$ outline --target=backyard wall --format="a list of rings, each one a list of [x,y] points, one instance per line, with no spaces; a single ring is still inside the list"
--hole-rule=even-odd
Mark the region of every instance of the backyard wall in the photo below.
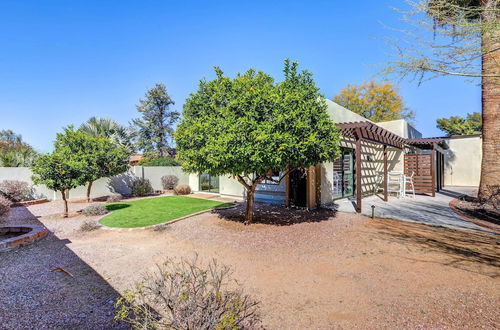
[[[445,151],[445,167],[444,184],[452,186],[479,186],[481,168],[482,150],[482,137],[479,135],[469,135],[467,136],[457,136],[446,138],[445,140],[449,147],[449,149]]]
[[[130,168],[128,172],[111,178],[101,178],[93,183],[91,197],[99,197],[109,195],[115,193],[126,194],[131,193],[127,185],[134,176],[143,177],[150,180],[154,190],[162,190],[161,177],[165,175],[176,175],[179,179],[179,184],[189,184],[189,175],[183,172],[180,166],[158,167],[151,167],[135,166]],[[24,167],[0,167],[0,181],[5,180],[14,180],[25,181],[32,184],[31,178],[32,174],[31,169]],[[37,197],[43,197],[52,200],[57,199],[61,199],[60,193],[52,191],[42,184],[34,186]],[[86,186],[81,186],[69,191],[69,199],[81,199],[86,197]]]

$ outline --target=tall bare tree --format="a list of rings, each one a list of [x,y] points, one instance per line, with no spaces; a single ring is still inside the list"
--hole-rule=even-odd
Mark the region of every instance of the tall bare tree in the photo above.
[[[411,25],[413,29],[403,30],[406,37],[391,43],[396,51],[395,58],[388,63],[385,73],[405,77],[409,75],[420,83],[428,79],[447,75],[465,77],[469,79],[480,78],[482,84],[483,152],[481,176],[478,198],[482,200],[488,199],[490,191],[489,186],[500,185],[500,0],[422,0],[415,2],[409,2],[411,10],[402,12],[403,20]]]

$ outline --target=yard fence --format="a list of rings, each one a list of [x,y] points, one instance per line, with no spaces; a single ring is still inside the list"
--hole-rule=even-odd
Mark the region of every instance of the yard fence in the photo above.
[[[179,184],[189,184],[189,174],[183,172],[181,166],[160,166],[156,167],[134,166],[127,172],[120,175],[108,178],[101,178],[93,183],[91,197],[94,198],[109,195],[114,193],[125,194],[131,193],[127,185],[133,177],[141,177],[150,180],[154,190],[162,190],[161,177],[165,175],[176,175],[179,179]],[[24,181],[33,184],[31,179],[32,173],[30,169],[26,167],[0,167],[0,181],[7,180],[15,180]],[[60,194],[49,189],[44,185],[34,185],[35,195],[40,198],[46,198],[52,200],[56,200],[61,198]],[[80,186],[69,191],[69,199],[80,199],[86,197],[86,186]]]

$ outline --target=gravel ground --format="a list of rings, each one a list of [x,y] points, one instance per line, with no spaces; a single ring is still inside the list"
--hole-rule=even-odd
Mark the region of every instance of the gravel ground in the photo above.
[[[77,216],[64,220],[49,214],[58,208],[53,202],[16,210],[4,222],[40,221],[55,233],[32,245],[0,255],[0,328],[117,328],[125,326],[112,321],[113,309],[112,302],[124,289],[129,288],[148,270],[167,256],[192,256],[196,253],[203,259],[215,258],[233,268],[235,277],[247,291],[261,301],[261,310],[264,326],[269,329],[386,328],[459,328],[463,329],[494,328],[500,323],[500,253],[498,236],[428,226],[391,220],[372,220],[355,214],[300,211],[303,217],[277,207],[261,209],[261,223],[246,226],[239,222],[238,208],[199,215],[155,230],[118,231],[99,229],[88,232],[78,230],[83,222],[98,220]],[[61,272],[49,272],[56,267],[62,267],[72,273],[73,278]],[[82,208],[86,204],[72,204],[72,211]],[[314,222],[304,222],[302,218],[310,218]]]

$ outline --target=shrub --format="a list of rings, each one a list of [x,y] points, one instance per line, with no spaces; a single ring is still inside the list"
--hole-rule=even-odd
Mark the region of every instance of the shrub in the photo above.
[[[11,201],[4,197],[5,196],[0,195],[0,215],[7,213],[10,209]]]
[[[87,221],[83,223],[80,228],[80,231],[87,232],[95,230],[100,228],[101,226],[97,223],[93,221]]]
[[[238,286],[237,282],[230,277],[231,271],[227,266],[220,266],[214,259],[205,267],[201,266],[196,257],[190,260],[182,259],[177,263],[172,259],[168,259],[153,272],[146,275],[141,282],[137,283],[134,291],[128,291],[116,302],[117,312],[115,318],[130,323],[134,329],[245,329],[256,328],[260,322],[257,307],[258,303],[239,289],[231,289]]]
[[[33,190],[31,186],[27,182],[15,180],[5,180],[0,183],[0,193],[13,202],[18,202],[27,200],[32,199],[33,195]]]
[[[163,189],[168,190],[174,189],[177,185],[179,180],[177,176],[173,175],[166,175],[161,177],[161,181],[162,183]]]
[[[102,204],[94,204],[89,206],[88,206],[82,210],[82,214],[83,214],[86,216],[94,216],[103,215],[107,213],[108,213],[108,211],[106,207]]]
[[[144,178],[134,177],[128,184],[128,186],[131,191],[131,195],[136,196],[145,196],[150,195],[153,191],[153,189],[149,180]]]
[[[174,188],[174,193],[177,195],[187,195],[191,193],[191,190],[190,186],[185,184],[181,184]]]
[[[138,165],[143,166],[180,166],[180,164],[175,158],[169,157],[160,157],[156,158],[147,158],[141,159],[138,163]]]
[[[106,201],[109,203],[114,203],[118,202],[122,200],[122,196],[119,194],[115,194],[108,196],[108,197]]]

